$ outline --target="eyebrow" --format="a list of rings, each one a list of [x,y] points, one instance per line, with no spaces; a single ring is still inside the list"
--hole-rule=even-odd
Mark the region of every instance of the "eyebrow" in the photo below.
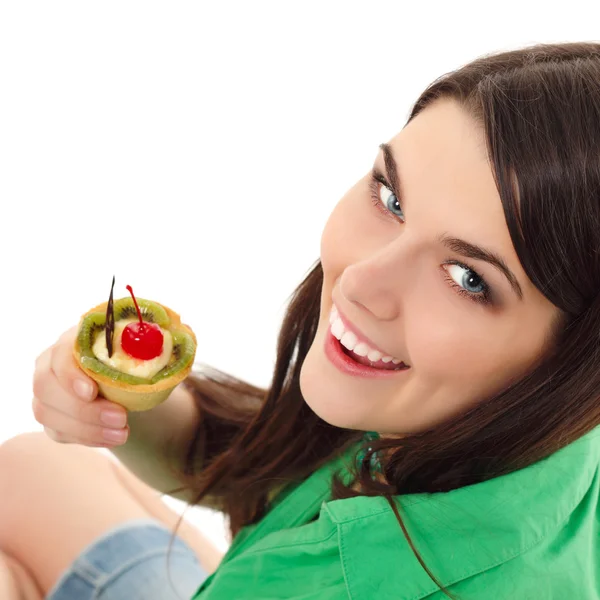
[[[524,299],[522,289],[516,277],[508,267],[503,259],[495,253],[480,246],[472,244],[461,239],[450,237],[443,235],[438,240],[452,251],[465,257],[486,262],[490,264],[500,271],[505,276],[520,300]]]
[[[384,157],[384,162],[386,170],[392,190],[398,199],[400,199],[404,197],[402,193],[399,178],[397,165],[390,146],[385,143],[380,143],[379,148],[383,151]]]
[[[506,278],[519,299],[523,300],[523,292],[518,280],[512,271],[511,271],[502,257],[492,251],[458,238],[451,237],[444,234],[437,240],[444,245],[450,250],[466,258],[483,261],[489,263],[502,273]],[[383,152],[386,171],[388,177],[393,191],[397,198],[402,198],[400,183],[397,165],[390,146],[383,142],[379,147]]]

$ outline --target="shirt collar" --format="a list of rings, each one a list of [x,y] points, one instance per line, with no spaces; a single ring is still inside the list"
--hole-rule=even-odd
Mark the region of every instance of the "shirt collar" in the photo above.
[[[564,525],[587,493],[599,495],[597,471],[600,461],[600,425],[569,445],[526,468],[476,484],[443,493],[402,495],[398,497],[399,511],[413,543],[428,567],[442,585],[446,586],[498,565],[524,552]],[[341,557],[350,589],[354,590],[356,598],[386,597],[419,599],[433,593],[439,589],[421,566],[405,538],[394,514],[384,497],[360,497],[324,502],[330,516],[339,525]],[[389,573],[389,565],[398,565]]]

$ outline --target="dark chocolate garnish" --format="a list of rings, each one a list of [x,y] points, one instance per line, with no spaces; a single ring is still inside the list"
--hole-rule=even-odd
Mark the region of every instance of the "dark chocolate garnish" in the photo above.
[[[107,306],[106,319],[105,331],[106,337],[106,344],[109,358],[112,357],[113,349],[113,339],[115,322],[114,318],[113,301],[113,292],[115,281],[115,276],[113,276],[110,294]]]

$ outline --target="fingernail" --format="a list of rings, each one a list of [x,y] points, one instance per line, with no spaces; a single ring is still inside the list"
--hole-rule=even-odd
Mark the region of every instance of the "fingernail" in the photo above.
[[[85,400],[90,400],[92,396],[93,392],[93,386],[89,382],[80,379],[76,379],[73,384],[74,391],[79,397]]]
[[[101,421],[105,424],[111,427],[118,428],[123,428],[126,424],[127,418],[125,413],[121,411],[110,409],[106,409],[101,412],[100,417]]]
[[[119,444],[124,443],[127,438],[128,433],[127,430],[123,429],[118,430],[114,429],[103,429],[103,436],[105,440]]]

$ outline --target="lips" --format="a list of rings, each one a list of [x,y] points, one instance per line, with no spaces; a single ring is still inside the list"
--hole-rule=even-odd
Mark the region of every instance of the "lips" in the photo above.
[[[388,370],[392,371],[397,370],[407,369],[408,367],[405,363],[385,362],[381,360],[376,361],[372,361],[366,356],[359,356],[354,351],[347,348],[340,344],[341,349],[344,353],[355,361],[363,365],[377,369]]]
[[[380,364],[381,368],[377,368],[370,365],[365,365],[358,362],[342,345],[329,328],[327,331],[324,342],[324,351],[326,356],[334,367],[346,376],[370,379],[386,379],[403,377],[405,373],[410,372],[410,368],[398,365],[394,365],[391,361],[387,363],[381,362]]]
[[[331,334],[339,341],[345,354],[357,362],[364,365],[391,370],[398,366],[406,368],[409,367],[400,359],[388,354],[376,346],[353,325],[345,316],[341,314],[337,306],[333,304],[329,318]]]

